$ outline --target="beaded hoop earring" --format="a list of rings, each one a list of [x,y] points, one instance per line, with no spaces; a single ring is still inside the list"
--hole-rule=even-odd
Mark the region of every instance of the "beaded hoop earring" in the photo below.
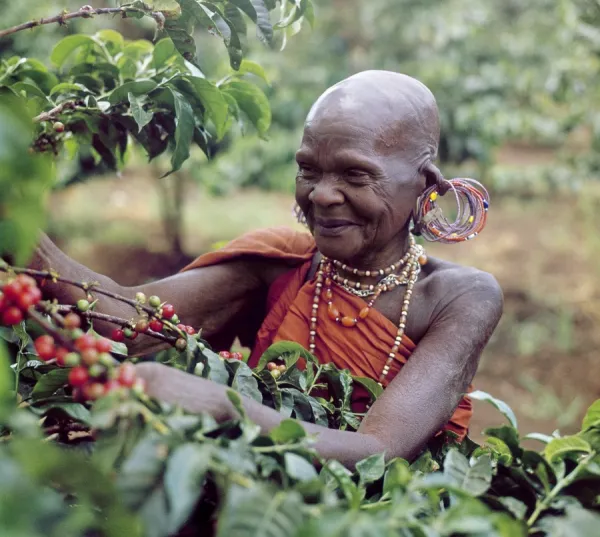
[[[456,220],[452,223],[444,216],[441,208],[436,203],[438,196],[445,194],[441,190],[439,182],[425,189],[417,201],[415,213],[415,225],[413,233],[422,236],[429,241],[439,242],[448,244],[466,241],[475,238],[485,226],[489,204],[489,195],[486,189],[476,180],[464,178],[456,178],[444,181],[444,192],[453,191],[458,207]]]

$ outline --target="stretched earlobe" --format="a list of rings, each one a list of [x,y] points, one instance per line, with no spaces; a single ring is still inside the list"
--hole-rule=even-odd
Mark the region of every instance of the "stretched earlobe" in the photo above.
[[[435,187],[436,191],[442,196],[446,194],[451,188],[449,181],[444,178],[440,170],[429,160],[420,171],[425,176],[426,182],[426,188]]]

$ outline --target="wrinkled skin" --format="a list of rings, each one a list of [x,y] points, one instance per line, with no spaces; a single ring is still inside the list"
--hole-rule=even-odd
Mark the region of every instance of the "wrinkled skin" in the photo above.
[[[311,109],[298,155],[299,170],[296,182],[296,197],[322,254],[364,269],[386,266],[399,259],[407,248],[409,222],[416,199],[426,184],[440,183],[440,174],[431,161],[435,158],[439,133],[438,111],[432,94],[413,78],[388,72],[370,71],[353,76],[325,92]],[[306,431],[318,435],[317,449],[326,458],[335,458],[350,466],[369,455],[381,452],[410,459],[447,422],[475,374],[480,355],[500,318],[502,310],[502,293],[495,279],[487,273],[430,258],[414,288],[406,330],[406,334],[418,345],[410,359],[368,412],[358,432],[336,431],[305,423]],[[106,288],[129,297],[139,291],[156,295],[175,305],[182,322],[203,328],[203,335],[210,341],[216,341],[224,327],[233,322],[244,322],[243,313],[263,303],[270,284],[279,276],[293,267],[280,261],[251,258],[188,271],[157,282],[127,289],[71,260],[43,236],[32,266],[36,268],[52,267],[68,279],[97,280]],[[144,363],[136,367],[147,381],[150,394],[194,412],[208,412],[220,420],[236,416],[222,386],[158,364]],[[282,420],[278,412],[249,400],[243,400],[248,414],[267,432]],[[381,296],[374,306],[395,324],[400,316],[403,290],[398,288]],[[58,284],[45,287],[47,294],[70,304],[83,296],[79,292]],[[131,353],[142,354],[160,349],[155,340],[139,336],[130,346]],[[103,297],[99,311],[123,317],[131,316],[129,308]],[[314,274],[319,257],[317,253],[309,278]],[[106,334],[110,327],[99,326]]]

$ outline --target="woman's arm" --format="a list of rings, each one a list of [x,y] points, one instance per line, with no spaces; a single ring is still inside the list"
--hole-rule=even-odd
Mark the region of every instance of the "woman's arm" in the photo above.
[[[133,299],[138,291],[148,296],[156,295],[165,301],[173,304],[182,322],[203,330],[203,337],[208,338],[215,334],[245,307],[248,301],[256,298],[256,292],[268,288],[261,275],[266,272],[264,260],[245,259],[192,270],[154,282],[134,287],[124,287],[107,277],[99,274],[76,262],[60,250],[46,235],[42,234],[42,238],[29,268],[40,270],[55,270],[61,277],[80,282],[98,282],[103,289]],[[59,282],[49,282],[42,288],[46,298],[55,298],[62,304],[74,304],[86,295],[81,289]],[[105,296],[101,296],[96,311],[130,320],[137,315],[135,310],[129,305]],[[152,337],[141,336],[127,343],[131,354],[138,355],[158,351],[165,345]],[[94,326],[102,335],[109,335],[113,325],[95,321]]]
[[[404,367],[370,409],[357,432],[338,431],[311,424],[303,423],[308,433],[317,435],[316,448],[323,457],[336,459],[351,468],[360,460],[375,453],[385,452],[388,458],[399,457],[410,459],[417,455],[424,444],[448,421],[475,374],[480,355],[500,318],[502,310],[502,293],[495,279],[489,275],[478,272],[469,278],[461,277],[447,284],[451,291],[438,308],[438,312],[429,329]],[[158,364],[139,364],[139,374],[146,379],[150,395],[174,404],[180,405],[190,412],[208,412],[219,420],[229,419],[237,414],[226,397],[226,387]],[[244,397],[244,406],[249,417],[267,433],[283,419],[278,412]]]

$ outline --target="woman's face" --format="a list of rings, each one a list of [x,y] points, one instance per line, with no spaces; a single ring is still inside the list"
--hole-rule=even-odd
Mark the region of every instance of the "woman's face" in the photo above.
[[[368,266],[389,258],[391,264],[405,243],[406,231],[416,200],[424,185],[414,161],[398,148],[392,151],[381,139],[381,131],[368,126],[359,126],[354,118],[315,118],[306,125],[301,146],[295,157],[299,167],[296,179],[296,201],[306,217],[309,228],[314,237],[319,251],[328,257],[346,262],[354,266]]]

